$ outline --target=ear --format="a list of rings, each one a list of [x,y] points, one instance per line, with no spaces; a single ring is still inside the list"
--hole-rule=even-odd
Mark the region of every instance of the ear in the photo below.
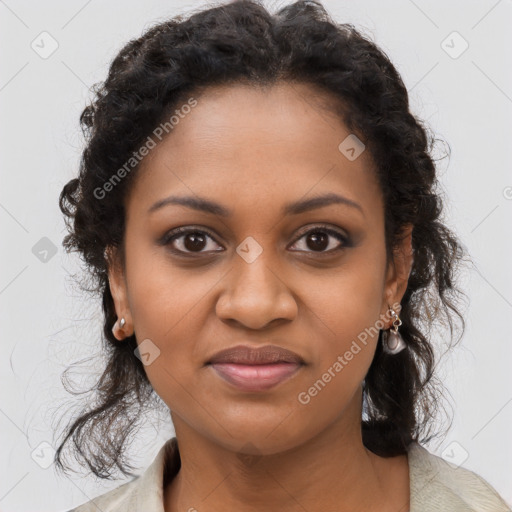
[[[108,246],[104,253],[107,261],[109,286],[114,303],[116,314],[118,318],[113,328],[113,333],[116,338],[121,341],[126,337],[133,335],[133,323],[127,297],[127,291],[125,275],[118,247]],[[125,318],[125,324],[121,329],[119,322],[121,318]]]
[[[381,314],[385,316],[390,306],[394,308],[398,315],[400,310],[399,305],[407,288],[409,276],[412,269],[414,258],[412,243],[412,237],[413,225],[408,223],[401,233],[399,245],[394,249],[392,259],[389,263],[386,278],[385,290],[382,303]]]

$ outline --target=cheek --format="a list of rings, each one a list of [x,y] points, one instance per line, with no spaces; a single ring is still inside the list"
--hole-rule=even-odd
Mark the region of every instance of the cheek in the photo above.
[[[149,350],[151,362],[144,367],[151,385],[170,408],[183,403],[190,409],[192,385],[204,362],[205,355],[197,351],[195,341],[204,337],[204,306],[212,289],[219,280],[219,276],[210,272],[193,269],[177,269],[161,251],[157,253],[141,244],[130,244],[127,236],[126,272],[128,285],[128,300],[138,344],[145,343],[140,350]]]
[[[317,304],[317,313],[326,325],[328,321],[329,329],[323,328],[316,341],[317,349],[314,353],[314,360],[307,379],[303,381],[295,397],[296,401],[303,410],[299,413],[313,429],[319,422],[334,421],[351,402],[359,389],[373,360],[380,327],[378,320],[380,302],[370,295],[364,294],[360,286],[353,297],[341,297]],[[323,324],[316,322],[317,327]]]
[[[296,276],[295,282],[300,283],[296,289],[297,293],[306,304],[304,316],[308,322],[315,322],[317,327],[309,326],[310,332],[321,332],[321,338],[325,339],[324,348],[332,349],[317,352],[332,356],[332,350],[342,351],[348,349],[352,341],[360,338],[369,342],[377,337],[380,324],[379,320],[383,295],[384,269],[385,262],[382,256],[369,250],[356,252],[348,257],[342,266],[325,274],[319,273],[315,275],[306,273]],[[308,310],[314,314],[308,314]]]
[[[173,341],[186,323],[190,323],[198,309],[201,298],[205,296],[215,283],[214,276],[192,269],[177,269],[161,248],[155,249],[143,244],[130,244],[127,236],[127,250],[126,267],[128,287],[128,300],[134,323],[137,339],[151,338],[160,346],[171,346]]]
[[[347,404],[364,379],[373,358],[382,322],[379,322],[383,292],[384,260],[382,256],[369,258],[360,253],[357,257],[351,258],[344,267],[331,274],[328,279],[314,280],[306,279],[302,281],[301,286],[304,290],[303,297],[308,301],[306,307],[314,314],[306,315],[309,321],[307,328],[312,334],[312,344],[317,348],[312,350],[313,362],[310,378],[297,397],[297,401],[312,411],[311,420],[328,410],[335,415]]]

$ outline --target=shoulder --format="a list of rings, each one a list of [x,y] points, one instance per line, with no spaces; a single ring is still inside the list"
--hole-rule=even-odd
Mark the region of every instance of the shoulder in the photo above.
[[[140,487],[140,477],[136,477],[135,479],[99,496],[67,512],[96,512],[100,510],[103,512],[115,512],[123,510],[128,510],[132,507],[135,507],[135,500],[137,496],[137,491]]]
[[[433,454],[417,443],[412,443],[408,448],[411,499],[410,512],[426,512],[443,510],[457,512],[512,512],[512,510],[486,480],[470,470],[449,463],[442,458]]]
[[[124,512],[130,510],[142,510],[146,512],[164,512],[163,503],[163,494],[164,480],[172,478],[179,468],[179,455],[176,438],[172,438],[162,446],[153,461],[142,474],[123,484],[67,512],[70,512],[116,512]]]

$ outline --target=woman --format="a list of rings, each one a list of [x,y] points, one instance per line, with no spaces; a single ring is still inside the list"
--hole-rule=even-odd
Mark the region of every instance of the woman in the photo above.
[[[61,452],[69,439],[95,475],[111,479],[113,465],[129,476],[124,447],[144,410],[153,410],[161,398],[170,412],[176,436],[168,441],[143,475],[75,509],[111,511],[245,510],[419,512],[445,510],[511,510],[482,477],[430,454],[420,443],[433,437],[431,421],[438,407],[439,387],[434,378],[434,352],[427,334],[434,320],[462,318],[455,304],[460,293],[452,280],[465,252],[454,234],[440,221],[442,208],[429,136],[420,122],[409,111],[406,87],[383,52],[348,24],[335,24],[319,2],[298,1],[272,15],[256,1],[241,0],[161,23],[126,45],[113,62],[106,80],[80,118],[88,137],[79,176],[64,187],[59,201],[70,231],[64,247],[79,251],[97,281],[105,313],[104,333],[108,358],[94,401],[68,429],[55,457],[62,470]]]

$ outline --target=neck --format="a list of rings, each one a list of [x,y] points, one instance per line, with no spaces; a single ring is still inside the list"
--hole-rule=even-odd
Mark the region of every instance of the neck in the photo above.
[[[179,416],[172,415],[181,456],[181,468],[177,475],[164,491],[165,512],[179,510],[208,510],[212,512],[239,509],[249,512],[265,510],[336,510],[340,512],[369,511],[383,511],[407,512],[409,504],[409,487],[407,457],[381,458],[365,448],[362,442],[360,419],[360,407],[351,411],[346,411],[326,429],[291,449],[268,455],[242,455],[203,436],[183,421]]]

